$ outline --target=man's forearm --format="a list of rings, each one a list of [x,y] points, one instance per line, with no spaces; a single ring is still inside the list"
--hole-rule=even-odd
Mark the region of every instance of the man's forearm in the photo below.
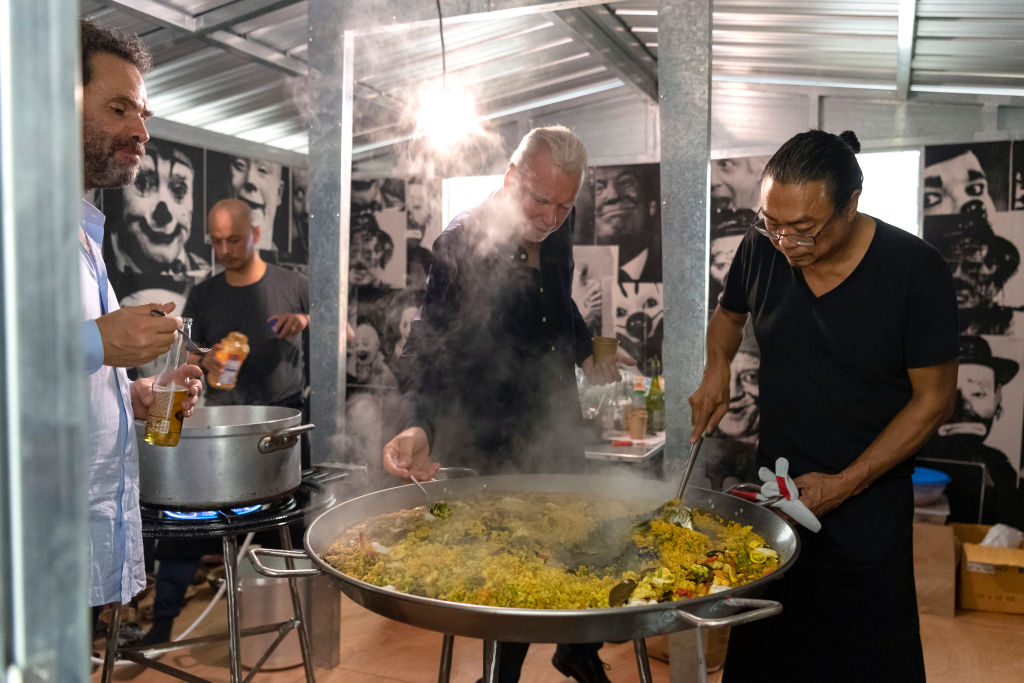
[[[707,365],[709,367],[722,363],[729,365],[734,357],[742,341],[743,329],[746,319],[746,315],[727,311],[719,306],[715,310],[709,323],[706,341]]]

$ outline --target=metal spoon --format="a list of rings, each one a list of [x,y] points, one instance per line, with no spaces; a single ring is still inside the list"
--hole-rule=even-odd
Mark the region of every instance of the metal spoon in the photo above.
[[[410,475],[410,479],[423,493],[427,500],[427,509],[430,514],[439,519],[445,519],[451,516],[451,510],[447,503],[443,502],[431,502],[430,494],[414,476]]]
[[[198,355],[204,355],[209,352],[212,348],[202,347],[186,336],[185,343],[187,350]],[[167,315],[164,312],[158,309],[151,309],[151,315],[158,317],[163,317]]]

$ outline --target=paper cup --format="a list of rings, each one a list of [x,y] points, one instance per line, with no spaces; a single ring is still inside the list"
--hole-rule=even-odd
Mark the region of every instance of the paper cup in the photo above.
[[[592,337],[592,344],[593,354],[595,362],[600,362],[609,358],[614,359],[616,355],[616,351],[618,347],[618,339],[613,337]]]
[[[636,440],[640,440],[645,439],[648,414],[646,410],[638,408],[634,408],[629,414],[628,421],[628,431],[631,439]]]

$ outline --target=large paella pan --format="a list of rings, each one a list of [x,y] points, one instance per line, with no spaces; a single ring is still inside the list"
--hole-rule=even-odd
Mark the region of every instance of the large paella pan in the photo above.
[[[696,488],[687,489],[684,502],[692,507],[753,528],[779,556],[779,569],[765,577],[723,592],[679,601],[643,605],[580,609],[536,609],[467,604],[413,595],[366,583],[335,569],[325,559],[332,545],[349,528],[375,516],[424,505],[423,493],[411,485],[374,492],[345,502],[323,513],[309,527],[304,538],[305,552],[317,568],[312,570],[272,570],[259,563],[259,554],[273,551],[250,552],[250,558],[262,573],[278,576],[324,573],[351,599],[378,614],[418,627],[445,633],[489,640],[520,642],[576,642],[625,641],[678,631],[698,625],[739,624],[776,613],[780,605],[757,600],[755,611],[744,611],[767,583],[789,569],[799,552],[799,538],[791,526],[769,510],[727,494]],[[425,485],[433,500],[457,500],[485,493],[500,495],[541,492],[584,494],[615,499],[649,499],[654,506],[675,495],[671,485],[632,479],[572,475],[502,475],[431,482]]]

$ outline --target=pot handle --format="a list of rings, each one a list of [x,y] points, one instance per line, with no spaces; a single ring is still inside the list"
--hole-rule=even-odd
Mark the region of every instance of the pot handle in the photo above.
[[[782,610],[782,604],[776,601],[750,598],[730,597],[723,601],[726,606],[748,608],[757,608],[746,612],[741,612],[724,617],[700,617],[681,608],[677,609],[677,615],[695,626],[704,627],[734,626],[747,623],[779,614]]]
[[[306,560],[310,559],[307,553],[301,550],[290,550],[259,548],[249,548],[247,555],[248,559],[255,570],[262,575],[270,577],[282,577],[289,578],[311,576],[317,576],[323,573],[317,568],[296,569],[277,569],[265,566],[259,559],[260,555],[293,559],[301,559]]]
[[[312,430],[316,426],[313,424],[307,424],[283,429],[271,433],[262,437],[258,443],[258,451],[265,454],[293,447],[297,443],[299,435]]]

